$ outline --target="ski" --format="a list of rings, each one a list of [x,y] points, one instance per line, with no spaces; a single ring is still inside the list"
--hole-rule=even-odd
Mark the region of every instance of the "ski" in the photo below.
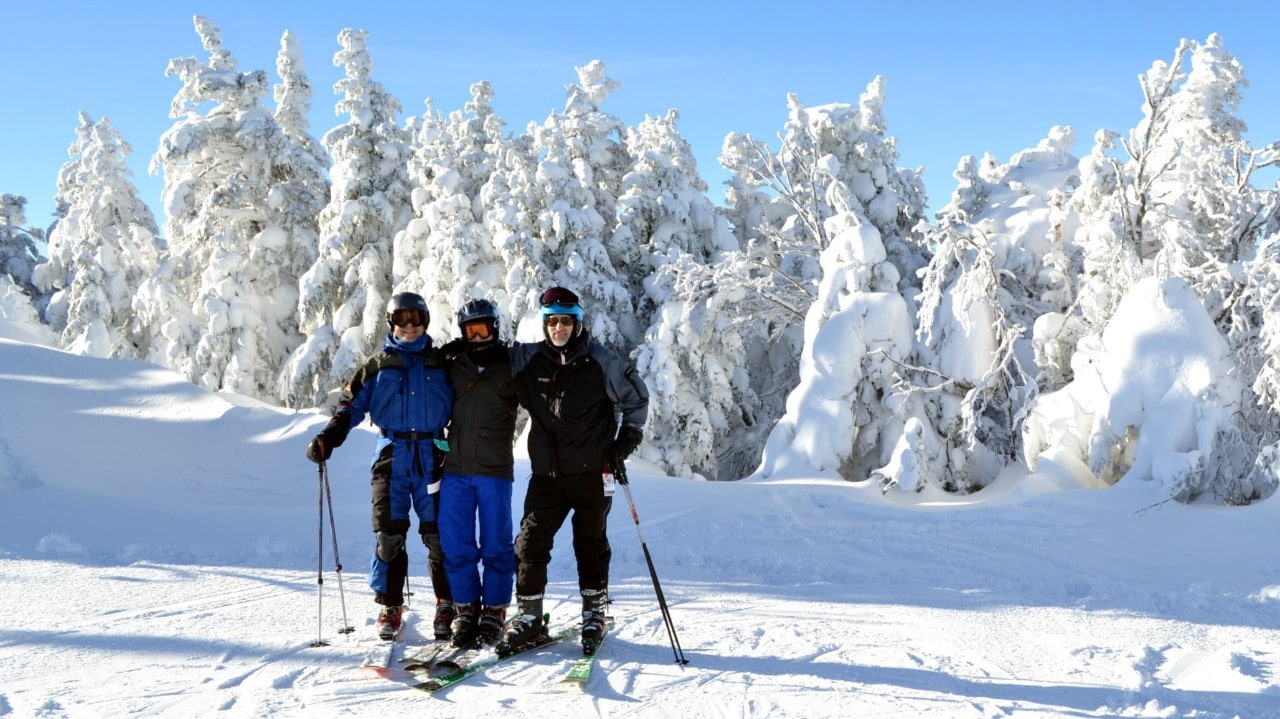
[[[546,635],[535,641],[512,649],[500,655],[491,647],[463,650],[453,655],[437,659],[429,672],[429,678],[413,686],[418,689],[432,693],[438,692],[496,665],[527,653],[576,636],[580,633],[580,626],[573,625]]]
[[[384,672],[392,665],[396,650],[400,643],[396,639],[384,640],[379,638],[374,646],[366,652],[360,666],[380,673]]]
[[[585,688],[596,662],[600,646],[611,631],[614,624],[612,617],[606,617],[605,630],[589,653],[584,645],[584,655],[573,662],[560,681],[561,685],[574,685]]]
[[[404,631],[405,626],[408,622],[409,612],[405,611],[402,616],[402,621],[395,635],[389,639],[375,637],[376,644],[367,652],[361,663],[361,667],[370,669],[379,673],[384,673],[392,666],[396,650],[402,643],[398,640]]]
[[[452,645],[444,641],[435,641],[424,647],[420,647],[410,655],[407,649],[405,655],[398,660],[402,669],[411,673],[429,671],[441,657],[446,656],[449,651],[453,649]]]

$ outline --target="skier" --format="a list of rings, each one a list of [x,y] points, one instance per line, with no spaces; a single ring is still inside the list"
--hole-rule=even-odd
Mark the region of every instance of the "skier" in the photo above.
[[[437,606],[432,626],[437,639],[448,640],[455,613],[446,576],[437,525],[437,462],[435,440],[443,437],[443,429],[452,412],[454,393],[442,366],[442,357],[425,331],[430,316],[424,299],[416,293],[396,293],[388,303],[386,316],[390,328],[383,350],[365,362],[346,386],[337,410],[324,429],[309,444],[305,456],[318,463],[330,458],[334,449],[342,445],[351,429],[368,416],[380,431],[372,462],[372,523],[376,541],[369,582],[381,607],[376,627],[383,639],[395,638],[402,623],[404,589],[408,568],[408,556],[405,546],[412,507],[419,519],[418,530],[428,550],[428,565]]]
[[[447,371],[456,393],[448,434],[449,451],[446,455],[440,497],[439,528],[450,586],[458,613],[452,624],[453,646],[492,645],[500,638],[513,589],[515,570],[511,501],[514,481],[513,446],[518,402],[510,369],[509,345],[499,339],[499,317],[495,305],[487,299],[472,299],[459,308],[456,318],[462,337],[442,347]],[[478,514],[479,546],[476,540]],[[483,562],[483,582],[479,566]]]
[[[553,286],[540,296],[544,341],[512,345],[512,369],[520,402],[529,412],[531,423],[528,446],[532,472],[525,499],[524,512],[517,540],[516,614],[508,624],[500,647],[513,647],[536,640],[544,633],[542,602],[554,536],[572,510],[573,540],[582,605],[582,641],[584,653],[592,654],[603,636],[611,551],[607,536],[607,517],[612,504],[612,487],[605,484],[604,472],[633,452],[640,444],[648,407],[647,388],[627,361],[591,338],[583,325],[583,311],[578,296],[568,289]]]

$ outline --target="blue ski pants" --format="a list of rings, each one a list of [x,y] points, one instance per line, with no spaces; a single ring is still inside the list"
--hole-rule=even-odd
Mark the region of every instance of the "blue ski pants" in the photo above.
[[[512,508],[513,480],[487,476],[446,473],[441,483],[437,520],[446,571],[454,602],[460,604],[479,602],[487,606],[505,606],[511,601],[515,572]]]

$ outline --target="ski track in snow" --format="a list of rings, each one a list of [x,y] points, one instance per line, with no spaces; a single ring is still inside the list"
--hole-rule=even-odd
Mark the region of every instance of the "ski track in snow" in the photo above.
[[[564,691],[557,682],[578,650],[568,641],[492,668],[435,696],[409,689],[410,675],[395,667],[383,677],[357,666],[372,644],[372,616],[364,589],[345,590],[348,618],[357,626],[354,635],[341,635],[338,594],[326,584],[326,625],[316,627],[315,576],[293,571],[139,564],[104,568],[42,561],[48,596],[64,597],[56,630],[37,629],[49,620],[46,606],[19,598],[14,581],[0,585],[11,613],[0,632],[0,715],[52,717],[135,716],[194,717],[377,716],[406,711],[458,717],[631,716],[753,717],[874,716],[878,717],[1135,716],[1263,717],[1280,715],[1275,671],[1280,637],[1275,629],[1141,618],[1057,607],[996,606],[980,611],[868,603],[769,599],[769,591],[745,586],[736,591],[681,585],[665,588],[689,665],[677,666],[649,585],[635,578],[614,586],[616,627],[601,651],[598,668],[585,690]],[[549,608],[555,616],[573,617],[572,587],[553,584]],[[409,645],[426,643],[415,611],[404,636]],[[28,568],[32,561],[0,560],[0,578]],[[330,646],[310,647],[319,629]]]

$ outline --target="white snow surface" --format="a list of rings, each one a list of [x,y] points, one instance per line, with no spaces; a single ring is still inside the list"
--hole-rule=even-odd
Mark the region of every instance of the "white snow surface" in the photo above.
[[[801,477],[721,483],[667,478],[636,462],[630,469],[636,509],[688,665],[677,665],[625,495],[618,493],[611,522],[613,614],[617,622],[586,688],[565,692],[557,682],[578,650],[569,642],[499,665],[435,696],[414,689],[398,669],[383,677],[357,666],[373,641],[374,604],[364,576],[370,554],[368,467],[374,436],[366,424],[328,462],[342,573],[336,573],[328,515],[320,515],[318,469],[303,457],[304,445],[326,420],[318,413],[276,409],[232,395],[202,391],[171,372],[143,363],[82,357],[14,339],[0,344],[0,666],[0,717],[121,717],[648,717],[1280,717],[1280,564],[1273,544],[1280,501],[1233,508],[1162,502],[1160,482],[1136,483],[1125,491],[1084,489],[1060,462],[1040,462],[1038,474],[1004,477],[969,498],[881,494],[876,484]],[[572,622],[579,604],[568,528],[557,539],[546,597],[554,622]],[[406,643],[426,643],[428,606],[424,548],[410,544],[416,595]],[[513,503],[517,517],[526,489],[527,463],[520,462]]]

